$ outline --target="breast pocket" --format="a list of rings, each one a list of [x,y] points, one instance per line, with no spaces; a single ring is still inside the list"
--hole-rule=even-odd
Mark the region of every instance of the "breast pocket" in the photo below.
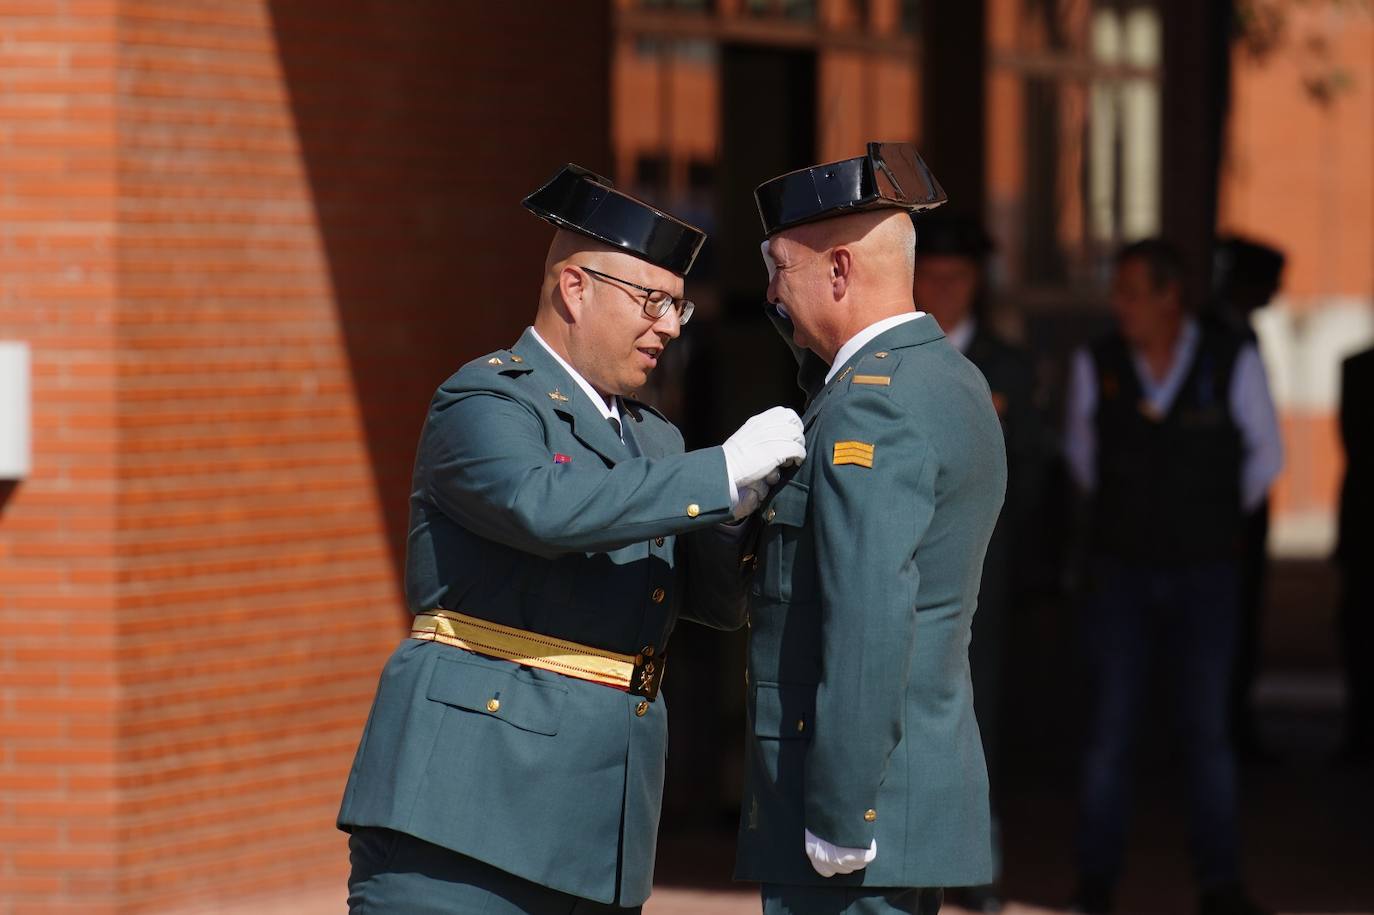
[[[794,479],[779,489],[762,512],[761,519],[764,526],[760,543],[760,565],[763,573],[755,579],[754,589],[757,594],[779,601],[789,601],[793,599],[799,573],[797,562],[809,505],[809,487]]]

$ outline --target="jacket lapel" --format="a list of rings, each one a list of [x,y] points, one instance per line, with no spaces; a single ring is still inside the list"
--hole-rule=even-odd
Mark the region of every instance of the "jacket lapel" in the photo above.
[[[625,446],[597,407],[578,383],[549,353],[528,328],[512,350],[523,358],[534,370],[536,375],[548,389],[545,393],[555,414],[570,427],[572,434],[586,447],[613,464],[626,459],[630,456]]]
[[[626,432],[627,440],[632,437],[641,455],[647,458],[659,458],[671,453],[668,447],[670,440],[666,437],[655,433],[656,424],[644,421],[649,411],[643,404],[622,398],[623,412],[623,419],[626,424]]]

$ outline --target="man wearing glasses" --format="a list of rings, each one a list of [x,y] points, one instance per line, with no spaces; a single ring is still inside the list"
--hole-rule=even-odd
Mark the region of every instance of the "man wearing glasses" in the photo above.
[[[781,467],[805,458],[801,422],[793,411],[778,407],[752,418],[721,446],[684,453],[681,435],[661,414],[633,399],[693,311],[682,286],[705,235],[571,164],[524,201],[526,207],[558,228],[547,256],[536,319],[515,345],[468,363],[440,387],[430,406],[415,460],[406,569],[407,601],[415,616],[410,635],[388,660],[345,792],[338,824],[351,834],[350,910],[356,913],[637,913],[651,887],[667,740],[666,709],[658,693],[668,639],[680,615],[723,630],[741,626],[749,558],[733,521],[751,514]]]

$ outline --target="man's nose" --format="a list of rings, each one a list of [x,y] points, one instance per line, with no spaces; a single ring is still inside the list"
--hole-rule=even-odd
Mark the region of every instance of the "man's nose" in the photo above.
[[[767,303],[777,305],[778,303],[776,296],[777,275],[775,274],[770,280],[765,294]]]
[[[654,323],[653,330],[665,341],[677,338],[680,334],[681,324],[679,313],[676,307],[670,307],[668,311]]]

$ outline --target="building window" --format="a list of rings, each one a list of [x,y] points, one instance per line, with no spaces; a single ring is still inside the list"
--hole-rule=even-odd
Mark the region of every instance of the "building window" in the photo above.
[[[639,0],[639,4],[642,8],[655,10],[664,9],[681,10],[708,13],[712,12],[714,7],[712,0]]]
[[[901,0],[899,21],[901,32],[913,35],[920,33],[923,12],[921,0]]]
[[[1030,293],[1099,288],[1107,273],[1112,253],[1120,243],[1158,233],[1160,226],[1162,24],[1156,4],[1139,0],[989,0],[988,221],[1000,244],[998,277],[1010,290]]]
[[[796,20],[812,20],[816,19],[817,7],[815,0],[745,0],[745,10],[749,15],[779,17]]]

